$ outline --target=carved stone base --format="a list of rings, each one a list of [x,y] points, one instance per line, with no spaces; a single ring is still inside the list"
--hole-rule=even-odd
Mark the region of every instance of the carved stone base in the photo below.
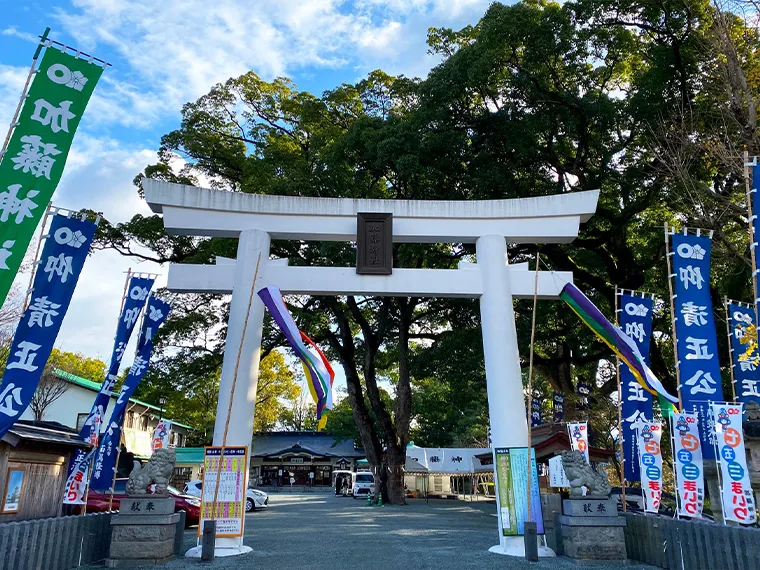
[[[624,528],[626,524],[626,520],[618,516],[616,501],[605,499],[571,499],[563,501],[563,509],[564,515],[558,517],[561,528],[564,554],[572,559],[581,560],[627,560],[627,553],[625,543]]]
[[[164,563],[173,557],[175,548],[175,534],[180,515],[174,513],[174,498],[149,497],[141,496],[121,500],[119,515],[112,517],[112,536],[109,557],[106,561],[106,567],[111,568],[158,564]]]

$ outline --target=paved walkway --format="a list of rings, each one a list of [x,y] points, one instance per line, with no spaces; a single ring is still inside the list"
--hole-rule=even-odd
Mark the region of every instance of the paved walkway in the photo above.
[[[271,506],[248,515],[246,522],[245,543],[253,548],[253,552],[247,555],[217,559],[211,564],[185,559],[173,560],[164,567],[171,569],[236,569],[297,570],[333,568],[338,569],[395,570],[459,570],[472,568],[509,570],[518,568],[549,569],[593,569],[620,568],[620,565],[576,565],[566,559],[542,559],[538,564],[529,564],[524,560],[489,553],[488,548],[496,543],[497,535],[493,504],[456,501],[436,501],[426,505],[424,501],[413,501],[406,507],[367,507],[365,501],[331,495],[282,493],[270,495]],[[194,547],[196,528],[186,532],[186,548]],[[632,565],[625,568],[636,570],[652,567]]]

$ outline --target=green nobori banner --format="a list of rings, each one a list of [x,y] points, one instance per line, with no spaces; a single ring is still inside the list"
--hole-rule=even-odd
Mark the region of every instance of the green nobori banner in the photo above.
[[[4,302],[19,268],[35,230],[61,178],[74,135],[93,91],[103,71],[101,66],[49,47],[44,54],[30,88],[8,147],[0,163],[0,305]]]

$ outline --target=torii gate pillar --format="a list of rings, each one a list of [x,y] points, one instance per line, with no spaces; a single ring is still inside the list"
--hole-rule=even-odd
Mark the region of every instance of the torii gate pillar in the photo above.
[[[500,235],[485,235],[476,240],[477,262],[482,274],[482,293],[479,299],[491,434],[491,448],[518,447],[528,447],[528,430],[520,361],[505,238]],[[522,536],[503,536],[500,494],[495,486],[500,543],[489,550],[494,553],[517,556],[525,556],[524,540]],[[539,553],[543,556],[553,556],[554,552],[542,546]]]
[[[260,230],[244,230],[240,234],[236,258],[247,262],[235,264],[233,292],[228,323],[227,340],[220,381],[220,394],[229,394],[230,398],[218,397],[213,446],[221,446],[225,440],[228,446],[251,446],[257,387],[257,380],[251,383],[250,379],[258,379],[259,366],[265,307],[256,292],[261,288],[269,259],[270,239],[268,234]]]

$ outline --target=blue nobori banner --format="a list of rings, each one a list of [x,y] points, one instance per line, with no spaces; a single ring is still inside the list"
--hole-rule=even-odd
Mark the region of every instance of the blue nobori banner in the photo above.
[[[530,423],[531,427],[542,425],[542,409],[540,400],[533,398],[531,404],[531,419]]]
[[[621,364],[620,371],[623,429],[623,444],[625,479],[629,481],[640,481],[640,465],[638,453],[638,430],[653,419],[653,403],[651,393],[643,389],[627,365]],[[648,364],[651,341],[654,299],[634,294],[620,293],[620,329],[637,344],[644,361]]]
[[[755,317],[755,309],[731,301],[727,306],[727,315],[730,337],[731,366],[733,370],[737,400],[745,403],[754,401],[760,403],[760,374],[759,357],[756,345],[750,342],[751,335],[747,335],[748,327],[754,325]]]
[[[127,289],[117,327],[109,369],[99,391],[96,396],[88,416],[80,431],[79,436],[94,447],[98,446],[101,428],[118,374],[123,355],[147,298],[154,283],[155,279],[135,276],[129,278]],[[68,475],[76,468],[77,463],[85,459],[86,453],[78,449],[70,461]],[[67,493],[64,497],[64,502],[67,502]]]
[[[564,421],[565,413],[565,397],[563,393],[559,392],[553,392],[553,423],[560,423]]]
[[[590,399],[591,392],[592,388],[591,384],[579,380],[577,384],[578,406],[578,410],[582,411],[589,410],[591,406]]]
[[[160,326],[167,317],[171,307],[168,303],[154,297],[150,297],[147,303],[135,360],[121,389],[118,398],[106,427],[105,435],[99,445],[95,459],[90,486],[96,490],[104,490],[110,487],[116,467],[116,456],[121,437],[121,430],[127,405],[131,396],[147,371],[153,348],[153,337]]]
[[[709,401],[724,401],[718,355],[716,331],[710,288],[711,239],[705,236],[695,235],[672,234],[672,262],[674,285],[674,318],[677,340],[677,365],[680,377],[679,389],[683,404],[683,411],[694,411],[698,413],[702,449],[705,459],[715,459],[714,445],[715,431]]]
[[[31,401],[62,324],[97,227],[95,223],[58,214],[54,216],[45,241],[34,281],[30,303],[20,320],[11,346],[6,368],[0,388],[0,438],[4,435],[21,416]]]

